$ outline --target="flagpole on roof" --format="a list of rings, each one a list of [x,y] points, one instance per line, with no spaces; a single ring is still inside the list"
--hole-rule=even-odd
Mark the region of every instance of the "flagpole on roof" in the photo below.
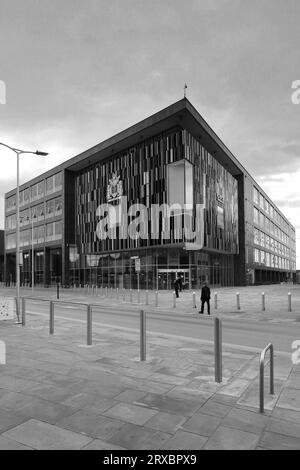
[[[184,89],[184,98],[186,98],[186,95],[187,85],[185,82]]]

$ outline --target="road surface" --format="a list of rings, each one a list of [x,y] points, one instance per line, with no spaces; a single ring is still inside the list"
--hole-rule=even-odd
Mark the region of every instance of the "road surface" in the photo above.
[[[272,323],[268,321],[252,321],[233,319],[223,319],[223,343],[247,349],[262,350],[269,342],[273,343],[276,352],[292,353],[291,345],[294,340],[300,340],[300,323]],[[151,310],[147,315],[147,333],[155,333],[172,335],[209,342],[213,342],[213,316],[201,315],[196,313],[192,315],[183,315],[177,312],[172,313],[158,312]],[[103,324],[119,328],[139,330],[139,307],[130,305],[118,307],[98,306],[93,309],[93,325],[99,325]],[[79,323],[86,324],[86,306],[61,304],[55,304],[55,317],[66,318]],[[36,314],[45,316],[45,322],[49,315],[49,302],[34,302],[26,300],[26,309],[29,314]],[[30,320],[29,316],[26,323],[29,324]]]

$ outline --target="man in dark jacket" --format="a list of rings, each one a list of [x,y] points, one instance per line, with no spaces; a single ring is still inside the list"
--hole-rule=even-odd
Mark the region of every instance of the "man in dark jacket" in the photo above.
[[[179,296],[180,281],[179,277],[177,277],[174,282],[174,286],[176,297],[177,299]]]
[[[198,313],[203,314],[204,312],[204,306],[206,302],[207,304],[207,312],[209,316],[210,314],[210,304],[211,292],[207,282],[206,281],[203,287],[202,286],[201,297],[201,311]]]

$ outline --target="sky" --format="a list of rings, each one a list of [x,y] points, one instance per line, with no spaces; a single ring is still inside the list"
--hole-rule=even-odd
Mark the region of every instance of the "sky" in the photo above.
[[[21,183],[49,169],[182,98],[184,86],[187,82],[187,97],[229,148],[297,229],[298,253],[300,253],[300,105],[292,102],[292,83],[300,79],[300,0],[156,0],[29,0],[0,0],[0,141],[19,148],[48,151],[50,155],[45,158],[27,155],[21,156]],[[4,227],[4,193],[16,186],[16,162],[14,154],[0,147],[0,228]],[[300,256],[296,264],[300,270]]]

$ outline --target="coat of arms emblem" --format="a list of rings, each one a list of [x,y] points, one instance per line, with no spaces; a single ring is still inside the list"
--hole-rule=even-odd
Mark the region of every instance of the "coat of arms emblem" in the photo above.
[[[120,176],[117,175],[117,173],[113,173],[112,178],[110,178],[109,183],[107,187],[107,202],[112,201],[119,198],[123,195],[123,184],[121,180],[120,182]]]

